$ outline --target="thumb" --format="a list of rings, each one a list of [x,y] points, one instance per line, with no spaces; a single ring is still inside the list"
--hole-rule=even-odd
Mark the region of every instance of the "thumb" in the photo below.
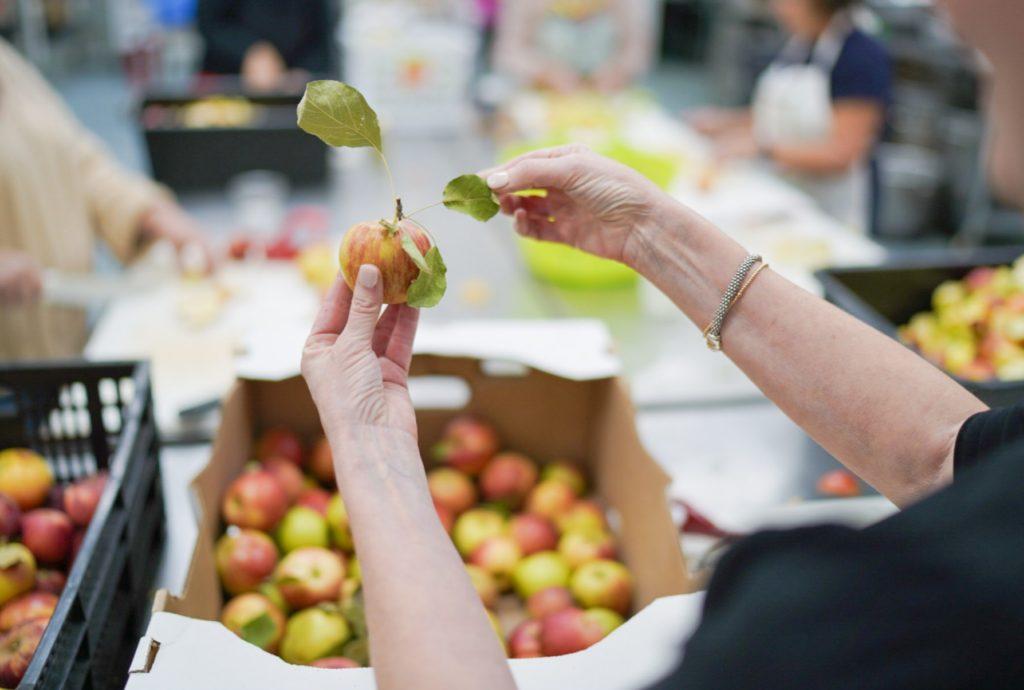
[[[504,170],[494,172],[487,177],[487,184],[497,194],[508,194],[530,189],[546,189],[563,190],[571,186],[577,163],[572,156],[549,159],[536,158],[524,159],[510,165]]]
[[[370,347],[382,305],[383,293],[382,279],[379,269],[371,264],[363,264],[359,270],[354,290],[347,323],[339,339],[357,347]]]

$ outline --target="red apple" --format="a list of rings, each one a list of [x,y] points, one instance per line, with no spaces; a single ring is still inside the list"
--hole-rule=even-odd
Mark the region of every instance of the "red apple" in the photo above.
[[[261,594],[250,592],[234,597],[224,607],[220,619],[223,625],[244,640],[271,653],[276,651],[284,634],[286,621],[283,612],[267,598]]]
[[[49,619],[55,610],[59,597],[53,593],[35,591],[23,594],[10,601],[0,609],[0,632],[5,632],[25,622],[38,619]]]
[[[591,500],[577,500],[569,509],[557,516],[556,521],[557,526],[563,533],[571,531],[604,531],[607,527],[604,510],[598,504]]]
[[[489,538],[503,534],[506,528],[506,522],[504,516],[495,511],[486,509],[475,509],[464,512],[456,521],[452,533],[453,540],[460,553],[467,558],[485,541]]]
[[[327,491],[318,487],[304,489],[296,501],[296,505],[312,508],[326,517],[329,503],[332,495]]]
[[[557,549],[558,539],[558,533],[554,525],[547,519],[541,516],[528,513],[513,516],[509,525],[509,533],[517,542],[524,555],[530,555],[537,552]]]
[[[16,502],[9,496],[5,494],[0,494],[0,538],[11,539],[17,536],[20,530],[22,515],[21,510]]]
[[[555,521],[559,516],[568,511],[577,500],[574,492],[571,487],[561,481],[549,479],[541,482],[532,490],[527,498],[526,511]]]
[[[427,477],[428,487],[435,504],[443,505],[457,515],[461,514],[472,507],[477,501],[477,494],[475,486],[467,475],[451,468],[441,467],[430,471]]]
[[[339,260],[344,278],[349,287],[353,288],[360,267],[365,264],[375,265],[380,270],[383,281],[383,301],[387,304],[400,304],[406,302],[408,288],[420,273],[420,269],[402,247],[403,236],[410,238],[424,256],[429,251],[432,245],[429,237],[419,225],[407,218],[396,225],[375,221],[358,223],[350,228],[343,239],[339,254]]]
[[[963,278],[963,283],[968,289],[972,291],[984,288],[992,282],[995,278],[997,273],[997,269],[990,267],[980,267],[972,270]]]
[[[604,559],[589,562],[582,565],[572,574],[569,587],[575,599],[586,608],[600,607],[610,609],[622,615],[628,614],[632,595],[632,576],[624,565],[616,561]]]
[[[108,476],[105,471],[79,480],[64,489],[63,504],[65,511],[74,523],[80,526],[87,526],[91,520],[105,488]]]
[[[291,552],[281,560],[274,572],[274,580],[286,602],[294,609],[306,608],[322,602],[337,600],[345,577],[345,566],[341,556],[324,548],[316,547],[304,547]]]
[[[340,669],[361,668],[360,664],[352,660],[345,657],[327,657],[315,661],[309,664],[314,667],[332,669]]]
[[[598,530],[576,530],[565,533],[559,541],[558,550],[565,558],[571,568],[575,569],[587,562],[603,559],[609,559],[614,558],[616,550],[613,538],[605,532]]]
[[[537,620],[526,620],[514,629],[509,638],[508,642],[509,656],[513,658],[536,658],[544,656],[541,647],[541,622]]]
[[[312,475],[321,482],[329,486],[335,485],[336,479],[331,449],[327,440],[325,437],[320,437],[314,445],[309,458],[309,470]]]
[[[434,502],[434,507],[442,526],[447,533],[451,535],[453,529],[456,521],[455,513],[445,506]]]
[[[487,463],[498,451],[499,441],[496,431],[491,425],[471,415],[461,415],[451,420],[445,427],[441,440],[433,449],[435,457],[440,461],[473,476],[479,474]]]
[[[566,587],[554,586],[540,590],[531,595],[526,602],[527,610],[531,617],[539,620],[549,615],[574,606],[574,601],[571,593]]]
[[[53,482],[53,474],[45,459],[31,450],[22,448],[13,448],[0,451],[0,491],[13,499],[23,511],[30,510],[41,505],[46,501]]]
[[[236,595],[257,590],[261,582],[273,572],[278,560],[278,551],[273,541],[268,535],[256,530],[246,529],[224,535],[218,540],[215,553],[216,567],[223,587],[229,594]]]
[[[231,483],[225,493],[222,506],[222,511],[225,522],[239,527],[268,531],[272,530],[288,510],[288,498],[278,479],[268,471],[262,470],[246,471]]]
[[[586,649],[600,641],[605,635],[604,630],[599,622],[587,617],[583,611],[577,608],[568,608],[545,617],[541,622],[540,638],[542,650],[545,656],[556,656],[573,653]]]
[[[4,634],[0,639],[0,686],[13,688],[20,683],[29,665],[48,623],[48,619],[38,619],[25,622]]]
[[[49,564],[63,563],[69,554],[75,529],[69,517],[63,512],[47,508],[38,508],[25,514],[22,521],[22,542],[33,554],[38,562]]]
[[[518,507],[537,482],[538,471],[536,465],[526,456],[516,453],[502,453],[495,456],[484,469],[480,477],[481,492],[488,501],[502,501],[512,507]]]
[[[304,476],[297,466],[289,460],[279,456],[275,456],[268,459],[262,463],[264,469],[272,474],[280,482],[290,504],[295,502],[304,489]]]
[[[290,461],[297,466],[302,466],[303,460],[303,447],[300,439],[294,432],[282,427],[272,427],[261,434],[256,445],[256,456],[259,461],[265,461],[272,457],[282,457]]]
[[[472,583],[485,607],[492,608],[497,602],[500,593],[498,584],[493,576],[485,569],[476,565],[468,564],[465,567]]]
[[[35,590],[41,592],[47,592],[58,595],[62,593],[66,583],[66,577],[64,573],[58,570],[52,569],[42,569],[37,572],[35,579]]]
[[[494,576],[499,585],[507,585],[514,569],[521,559],[522,554],[516,541],[507,535],[492,536],[483,542],[471,553],[470,562],[482,568]]]
[[[544,467],[541,472],[541,480],[543,481],[551,479],[564,482],[571,487],[577,496],[582,496],[586,489],[586,481],[582,470],[577,466],[567,461],[558,461],[549,464]]]

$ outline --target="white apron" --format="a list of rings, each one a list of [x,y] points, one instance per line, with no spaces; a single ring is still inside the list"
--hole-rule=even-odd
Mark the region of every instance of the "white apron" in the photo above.
[[[762,75],[755,90],[753,105],[754,133],[759,145],[768,146],[803,144],[820,141],[828,137],[832,129],[831,74],[847,37],[854,27],[849,15],[839,14],[814,45],[809,64],[802,64],[808,49],[805,43],[795,39],[784,49],[780,60],[772,64]],[[866,232],[869,226],[870,208],[870,171],[866,160],[855,164],[848,171],[831,175],[787,173],[788,179],[811,196],[825,212],[859,232]],[[796,64],[786,64],[785,58],[796,59]]]

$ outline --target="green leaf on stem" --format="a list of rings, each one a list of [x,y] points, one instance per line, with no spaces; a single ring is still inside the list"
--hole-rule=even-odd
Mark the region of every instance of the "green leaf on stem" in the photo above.
[[[500,211],[500,206],[491,190],[484,179],[474,174],[460,176],[448,183],[444,190],[443,197],[443,204],[449,209],[467,214],[479,221],[488,221]]]
[[[447,287],[446,274],[446,267],[439,251],[435,245],[427,252],[425,259],[430,271],[422,270],[416,280],[411,284],[407,293],[407,302],[410,306],[420,308],[428,308],[436,306],[444,296]]]
[[[358,90],[341,82],[330,80],[319,80],[307,83],[304,95],[298,106],[298,126],[305,131],[316,136],[329,145],[337,147],[370,147],[382,152],[381,135],[377,115]]]
[[[401,235],[401,246],[405,252],[421,270],[421,272],[431,273],[432,269],[428,264],[422,253],[409,233],[405,232],[400,229]]]
[[[240,636],[243,640],[262,648],[269,644],[273,639],[277,631],[276,625],[272,618],[266,613],[262,614],[244,624],[240,631]]]

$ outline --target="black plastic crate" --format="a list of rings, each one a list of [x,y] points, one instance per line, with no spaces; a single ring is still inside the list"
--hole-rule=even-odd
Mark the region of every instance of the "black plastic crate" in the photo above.
[[[164,507],[160,484],[158,444],[147,363],[98,363],[71,361],[0,365],[0,448],[29,447],[46,457],[58,482],[65,484],[101,469],[109,470],[109,479],[67,581],[67,585],[19,689],[123,689],[132,655],[147,623],[148,604],[164,542]]]
[[[1024,246],[962,250],[927,251],[909,255],[880,266],[824,269],[816,274],[824,289],[826,299],[878,330],[894,338],[898,338],[898,328],[919,312],[931,310],[931,298],[935,288],[945,281],[960,279],[977,267],[1008,265],[1024,254]],[[993,407],[1010,405],[1024,399],[1024,382],[987,381],[983,382],[971,381],[953,376],[958,382],[984,402]]]

